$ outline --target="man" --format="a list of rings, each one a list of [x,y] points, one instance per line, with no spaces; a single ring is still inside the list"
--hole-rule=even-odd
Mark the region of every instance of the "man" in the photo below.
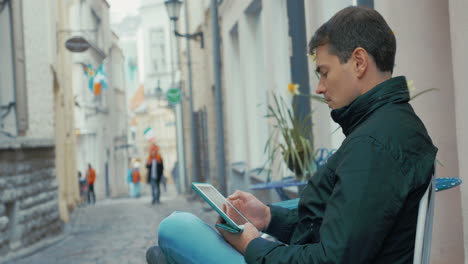
[[[159,152],[159,147],[153,143],[150,147],[150,154],[147,161],[146,167],[148,171],[148,181],[151,185],[152,195],[152,204],[160,204],[160,184],[163,173],[164,167],[163,160]]]
[[[96,177],[96,173],[94,169],[92,168],[91,164],[88,164],[87,176],[88,186],[88,204],[92,204],[91,203],[95,204],[96,201],[94,189],[94,185]]]
[[[244,259],[233,253],[224,253],[218,260],[233,259],[238,263],[300,263],[412,263],[419,201],[427,188],[434,170],[433,165],[437,149],[433,144],[424,126],[409,104],[409,95],[405,77],[392,77],[396,48],[396,41],[392,31],[379,13],[374,10],[360,7],[349,7],[340,11],[316,31],[309,44],[309,52],[316,55],[316,64],[320,79],[316,92],[323,95],[332,111],[331,116],[341,127],[346,138],[339,149],[311,179],[301,194],[298,209],[290,210],[271,205],[266,206],[250,194],[238,191],[228,198],[250,221],[240,235],[219,230],[224,239],[237,250]],[[179,262],[184,262],[183,253],[193,256],[202,245],[189,245],[168,240],[171,229],[178,227],[178,213],[169,217],[161,223],[159,231],[159,244],[165,255]],[[216,254],[221,249],[225,250],[228,246],[219,242],[216,248],[210,240],[207,250]],[[260,237],[259,230],[275,236],[281,242],[273,242]],[[211,263],[202,255],[197,255],[194,262]],[[184,252],[180,252],[181,244],[185,245]]]

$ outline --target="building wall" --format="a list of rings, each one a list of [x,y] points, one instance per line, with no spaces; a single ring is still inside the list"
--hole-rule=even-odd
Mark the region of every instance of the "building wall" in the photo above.
[[[110,68],[108,74],[109,79],[112,80],[110,89],[109,98],[110,102],[109,107],[110,122],[109,120],[110,129],[114,134],[112,138],[108,138],[110,149],[110,162],[109,166],[110,188],[110,193],[111,197],[123,196],[128,194],[127,182],[127,173],[129,160],[128,156],[127,145],[128,141],[127,136],[128,120],[127,122],[126,91],[125,87],[124,56],[118,44],[118,38],[114,33],[113,44],[109,51],[109,60],[108,64]]]
[[[0,64],[0,105],[6,106],[15,101],[15,90],[11,87],[14,87],[14,61],[13,44],[12,40],[14,39],[13,33],[10,22],[12,16],[9,5],[5,5],[0,14],[0,36],[2,36],[2,45],[0,45],[0,55],[3,63]],[[0,131],[14,135],[18,134],[17,133],[16,111],[11,111],[0,119]]]
[[[390,26],[395,32],[398,46],[396,60],[395,75],[405,75],[408,80],[413,80],[415,88],[419,90],[436,88],[440,90],[422,96],[411,102],[416,112],[424,122],[434,143],[439,149],[437,158],[444,166],[437,166],[437,177],[458,177],[459,173],[458,165],[456,129],[455,118],[453,74],[452,58],[450,40],[450,20],[448,2],[432,1],[414,1],[410,3],[405,1],[392,1],[392,3],[383,3],[377,2],[375,7],[387,20]],[[432,263],[463,263],[463,234],[461,210],[460,189],[456,188],[451,190],[437,193],[435,201],[435,211],[431,258]],[[433,107],[437,105],[445,107]]]
[[[197,150],[203,148],[207,155],[199,158],[201,163],[208,164],[206,172],[202,175],[198,175],[198,181],[206,181],[216,184],[217,179],[216,144],[216,118],[213,69],[212,66],[212,31],[210,13],[206,11],[204,1],[187,1],[189,11],[189,26],[190,30],[185,27],[185,9],[183,6],[180,18],[179,27],[183,33],[193,33],[203,31],[204,37],[204,48],[202,49],[199,41],[190,40],[189,43],[191,50],[192,83],[193,103],[193,114],[199,112],[206,116],[206,127],[195,127],[196,123],[194,121],[194,127],[190,127],[189,117],[191,114],[189,102],[188,75],[186,44],[186,39],[180,38],[181,56],[181,63],[184,79],[182,88],[185,95],[182,102],[184,105],[184,129],[187,177],[189,182],[194,181],[193,176],[193,168],[200,164],[195,164],[191,152],[192,139],[190,130],[195,129],[197,133],[204,134],[208,140],[203,146],[199,142],[195,142]],[[198,155],[204,151],[196,151]]]
[[[28,147],[22,147],[18,144],[1,145],[6,148],[0,152],[0,241],[0,256],[6,257],[7,252],[11,253],[30,246],[44,238],[56,235],[62,231],[62,224],[58,211],[57,196],[57,182],[55,176],[55,159],[53,141],[30,142]]]
[[[19,140],[13,143],[2,143],[0,153],[0,259],[7,259],[16,252],[29,247],[45,238],[55,236],[62,231],[63,223],[60,218],[57,199],[58,189],[55,171],[54,140],[32,140],[20,142]]]
[[[24,39],[26,62],[26,79],[28,90],[29,129],[27,133],[28,137],[53,137],[54,133],[54,115],[45,113],[53,113],[53,104],[39,103],[37,102],[50,102],[54,99],[51,90],[51,85],[53,81],[50,66],[53,58],[55,34],[51,25],[53,21],[49,17],[53,16],[54,8],[50,3],[54,1],[46,1],[46,8],[44,8],[44,3],[32,0],[23,0],[24,11],[23,15],[24,21]],[[48,92],[44,92],[44,90],[35,87],[47,87]],[[38,14],[37,10],[43,10],[44,14]]]
[[[164,91],[166,91],[174,85],[172,82],[172,70],[171,41],[172,31],[170,27],[169,20],[164,4],[164,1],[160,0],[143,1],[139,11],[141,20],[140,29],[139,27],[140,34],[138,40],[141,46],[141,56],[139,60],[139,68],[144,77],[140,79],[144,84],[146,93],[154,93],[156,88],[158,85]],[[156,70],[154,66],[153,56],[151,46],[151,34],[152,30],[162,30],[162,34],[164,47],[164,54],[163,52],[165,62],[164,67],[160,67]],[[174,69],[178,69],[178,66],[174,64]]]
[[[63,221],[68,221],[69,212],[76,206],[78,189],[76,177],[76,169],[66,160],[74,160],[73,126],[66,120],[73,120],[73,115],[63,119],[61,114],[70,113],[70,105],[73,106],[73,97],[59,88],[64,85],[67,72],[66,67],[58,67],[64,58],[55,44],[60,41],[58,31],[63,28],[64,5],[60,5],[60,1],[49,0],[40,2],[25,0],[14,2],[21,15],[14,20],[15,26],[22,26],[21,31],[14,33],[24,37],[23,43],[15,43],[14,52],[24,53],[19,63],[25,65],[25,75],[18,78],[24,78],[25,92],[24,98],[11,98],[15,100],[25,100],[28,119],[25,133],[15,134],[15,129],[9,129],[13,136],[7,137],[0,136],[0,259],[4,260],[29,252],[33,246],[47,238],[55,236],[62,231]],[[2,83],[1,90],[15,90],[12,82],[6,86]],[[6,58],[12,54],[13,50],[1,55]],[[2,34],[0,39],[8,39]]]
[[[314,112],[312,117],[314,124],[313,130],[314,136],[314,144],[315,148],[339,148],[344,138],[344,136],[338,124],[333,121],[330,116],[330,110],[328,105],[312,100],[311,101],[311,108]],[[352,4],[353,1],[349,0],[341,0],[327,1],[313,0],[311,1],[305,1],[306,15],[307,41],[309,41],[317,29],[337,12],[342,9]],[[318,80],[314,72],[316,67],[315,63],[309,58],[309,70],[311,94],[314,94],[318,84]]]
[[[108,11],[107,5],[101,0],[94,0],[90,1],[84,1],[72,2],[70,13],[70,27],[86,30],[99,30],[96,32],[91,32],[87,31],[79,33],[94,46],[84,53],[74,53],[72,56],[72,84],[74,96],[79,106],[75,108],[76,123],[75,123],[77,139],[77,170],[85,175],[89,163],[96,171],[95,189],[97,201],[106,197],[106,170],[105,166],[109,161],[108,149],[110,151],[107,139],[113,137],[113,133],[108,128],[109,117],[108,100],[110,89],[102,91],[100,96],[95,96],[88,86],[89,79],[84,73],[84,69],[83,65],[91,65],[95,71],[103,62],[107,73],[110,70],[104,59],[111,45],[110,40],[106,38],[107,33],[103,33],[110,29],[105,18]],[[93,13],[101,19],[101,23],[98,25]],[[108,86],[112,88],[112,84],[108,78]]]
[[[75,103],[73,95],[73,91],[69,89],[72,85],[71,73],[72,69],[71,54],[64,46],[56,43],[64,43],[68,36],[63,33],[63,29],[69,28],[68,18],[70,9],[70,5],[62,1],[55,1],[55,6],[50,8],[56,12],[55,21],[51,21],[52,29],[56,32],[54,41],[50,42],[50,48],[53,52],[54,62],[50,67],[52,72],[52,77],[50,81],[51,89],[54,95],[53,108],[53,113],[48,113],[53,117],[55,122],[56,164],[56,172],[59,185],[59,203],[60,215],[63,221],[68,222],[70,218],[71,211],[75,208],[79,201],[79,190],[77,178],[76,159],[76,139],[74,127],[74,111]],[[30,56],[37,56],[35,53]]]
[[[123,55],[110,28],[109,17],[109,4],[103,0],[73,2],[70,17],[70,26],[84,30],[81,34],[94,46],[84,53],[73,55],[73,91],[77,101],[80,106],[75,108],[77,143],[77,168],[84,176],[89,163],[95,169],[97,175],[95,185],[96,198],[100,200],[108,196],[115,197],[124,195],[127,189],[126,180],[128,159],[125,148],[116,148],[126,145],[127,127],[125,109],[126,102],[125,95],[125,86],[123,68]],[[95,95],[89,88],[88,84],[89,78],[84,73],[84,65],[92,64],[95,71],[102,64],[106,73],[108,88],[102,90],[100,95]],[[96,29],[98,32],[90,32],[89,29]]]
[[[268,158],[263,149],[272,130],[273,123],[265,117],[267,113],[267,106],[273,103],[273,95],[280,96],[287,101],[292,98],[287,94],[287,86],[291,81],[289,57],[290,53],[290,41],[288,31],[288,23],[286,1],[257,1],[249,1],[245,2],[233,1],[224,1],[219,11],[222,17],[222,32],[225,67],[223,73],[226,79],[224,91],[227,99],[225,103],[227,133],[229,154],[231,158],[230,163],[242,161],[246,163],[247,170],[262,167]],[[271,175],[275,178],[285,177],[289,172],[284,167],[278,166],[279,161]],[[273,138],[274,143],[281,139]]]
[[[452,61],[454,91],[456,130],[456,139],[458,159],[458,175],[465,182],[460,186],[461,196],[463,227],[464,255],[468,257],[468,188],[466,184],[468,181],[468,163],[466,162],[468,155],[468,124],[467,119],[464,113],[468,113],[468,106],[464,99],[468,94],[466,87],[468,80],[468,75],[465,73],[468,68],[468,51],[465,49],[468,44],[468,19],[465,14],[464,10],[468,10],[468,2],[461,0],[453,0],[449,1],[450,29],[450,39],[452,55],[451,57]]]

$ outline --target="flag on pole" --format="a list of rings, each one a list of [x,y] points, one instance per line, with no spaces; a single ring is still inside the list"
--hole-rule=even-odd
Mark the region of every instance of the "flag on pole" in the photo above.
[[[144,135],[147,140],[147,141],[152,142],[154,141],[155,137],[153,129],[150,127],[149,127],[144,131]]]
[[[85,68],[85,73],[88,78],[89,78],[88,82],[88,86],[90,90],[90,91],[94,93],[95,96],[100,95],[102,90],[107,90],[108,86],[107,78],[103,63],[102,63],[96,71],[95,72],[91,64],[87,64],[89,65]]]

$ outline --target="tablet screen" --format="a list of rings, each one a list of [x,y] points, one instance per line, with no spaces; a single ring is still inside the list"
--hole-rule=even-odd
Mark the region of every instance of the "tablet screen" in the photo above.
[[[232,205],[229,201],[210,184],[198,184],[194,183],[193,185],[200,191],[204,194],[204,198],[208,198],[221,212],[224,204],[228,207],[229,214],[228,216],[235,224],[240,225],[244,225],[249,220],[241,214],[239,210]]]

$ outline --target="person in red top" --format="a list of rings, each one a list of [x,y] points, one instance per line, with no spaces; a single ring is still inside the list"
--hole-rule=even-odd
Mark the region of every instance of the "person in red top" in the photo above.
[[[88,186],[88,204],[92,203],[91,202],[91,198],[92,198],[92,202],[94,205],[96,201],[94,189],[94,185],[96,177],[96,173],[94,169],[92,168],[91,164],[88,164],[87,176]]]

